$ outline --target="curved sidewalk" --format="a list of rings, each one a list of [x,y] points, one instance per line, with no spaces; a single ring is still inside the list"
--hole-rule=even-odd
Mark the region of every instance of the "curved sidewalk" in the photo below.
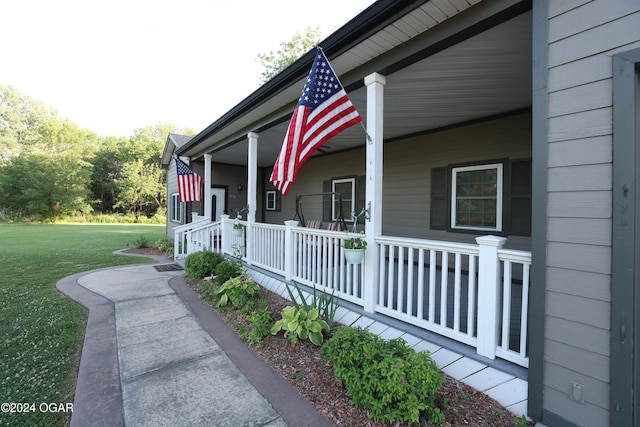
[[[263,361],[184,283],[185,272],[154,268],[159,264],[139,264],[91,271],[70,276],[56,283],[59,291],[90,309],[76,387],[71,426],[270,426],[330,426],[329,422],[275,371]],[[156,258],[157,261],[171,263],[167,259]]]

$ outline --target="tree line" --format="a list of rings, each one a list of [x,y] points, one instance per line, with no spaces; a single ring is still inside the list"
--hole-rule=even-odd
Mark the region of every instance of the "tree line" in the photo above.
[[[166,171],[159,168],[159,161],[169,132],[193,136],[194,130],[180,129],[170,124],[160,124],[135,129],[130,137],[102,137],[89,130],[80,128],[69,120],[59,116],[57,111],[9,86],[0,86],[0,218],[13,220],[26,219],[48,220],[76,215],[103,214],[133,214],[137,217],[164,217],[166,212]]]
[[[196,135],[192,129],[181,129],[169,124],[160,124],[136,129],[129,138],[100,137],[90,130],[82,129],[67,119],[59,117],[57,111],[9,86],[0,86],[0,220],[27,219],[47,220],[77,215],[104,214],[133,214],[137,217],[159,217],[163,220],[166,214],[166,171],[159,168],[159,161],[169,133]],[[306,27],[303,32],[297,31],[290,40],[280,43],[278,50],[258,55],[257,59],[264,68],[260,78],[263,85],[316,45],[323,36],[320,27]]]

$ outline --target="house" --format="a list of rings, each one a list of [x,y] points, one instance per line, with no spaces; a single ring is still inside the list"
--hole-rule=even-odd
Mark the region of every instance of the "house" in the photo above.
[[[212,200],[215,189],[225,187],[229,201],[219,222],[212,203],[205,203],[196,222],[175,228],[177,255],[204,247],[229,252],[240,246],[251,271],[337,291],[344,305],[401,328],[419,328],[442,339],[441,346],[465,353],[472,360],[514,375],[526,382],[526,414],[548,426],[639,426],[640,340],[639,220],[637,176],[640,158],[640,3],[633,0],[418,0],[410,1],[378,1],[320,43],[364,121],[370,142],[358,125],[333,138],[304,165],[288,196],[283,198],[268,181],[290,117],[316,52],[309,52],[175,151],[205,174],[205,200]],[[351,212],[360,213],[355,229],[364,231],[369,244],[363,265],[345,265],[340,254],[341,233],[325,229],[343,216],[351,230]],[[230,231],[231,219],[243,211],[244,235],[234,238]],[[311,220],[321,228],[301,227]]]

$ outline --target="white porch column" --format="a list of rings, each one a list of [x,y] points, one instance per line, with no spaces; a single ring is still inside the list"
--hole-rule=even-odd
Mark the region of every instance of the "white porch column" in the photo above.
[[[211,191],[212,183],[212,170],[211,172],[212,155],[207,153],[208,154],[204,154],[204,165],[205,169],[204,184],[204,198],[203,202],[204,206],[204,216],[212,220],[212,195]]]
[[[257,156],[258,133],[250,132],[247,134],[248,140],[247,182],[247,203],[248,211],[247,216],[246,239],[246,249],[247,263],[251,265],[254,258],[253,231],[253,223],[255,222],[255,218],[257,203],[257,175],[258,171]]]
[[[493,360],[495,356],[499,333],[499,321],[503,314],[499,312],[500,302],[500,294],[501,280],[500,263],[498,259],[498,250],[503,247],[507,239],[503,237],[489,235],[475,238],[479,248],[478,273],[478,290],[477,337],[477,353]]]
[[[233,227],[229,221],[230,217],[228,214],[222,214],[221,217],[221,229],[222,247],[221,249],[223,254],[232,254],[232,227]]]
[[[364,310],[370,313],[374,313],[378,297],[379,281],[379,248],[375,242],[375,238],[381,235],[382,227],[382,200],[383,166],[383,123],[384,101],[384,86],[386,82],[386,77],[377,73],[373,73],[365,77],[364,82],[367,87],[367,112],[366,117],[367,133],[371,140],[366,140],[366,194],[365,201],[369,209],[368,218],[365,222],[365,228],[367,248],[365,252],[364,277]]]
[[[284,221],[285,227],[285,236],[284,259],[284,275],[287,282],[291,281],[293,276],[293,268],[295,256],[295,249],[294,238],[292,229],[298,225],[298,221],[294,220],[288,220]]]

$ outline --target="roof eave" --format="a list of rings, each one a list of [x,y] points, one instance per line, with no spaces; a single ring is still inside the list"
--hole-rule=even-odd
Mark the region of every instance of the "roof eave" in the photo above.
[[[379,0],[321,42],[321,46],[329,59],[354,45],[384,23],[388,22],[428,1],[429,0]],[[186,144],[176,149],[178,155],[192,149],[216,132],[246,113],[256,105],[263,102],[305,76],[309,71],[315,57],[315,51],[308,52],[280,73],[275,76],[210,125],[194,137]]]

